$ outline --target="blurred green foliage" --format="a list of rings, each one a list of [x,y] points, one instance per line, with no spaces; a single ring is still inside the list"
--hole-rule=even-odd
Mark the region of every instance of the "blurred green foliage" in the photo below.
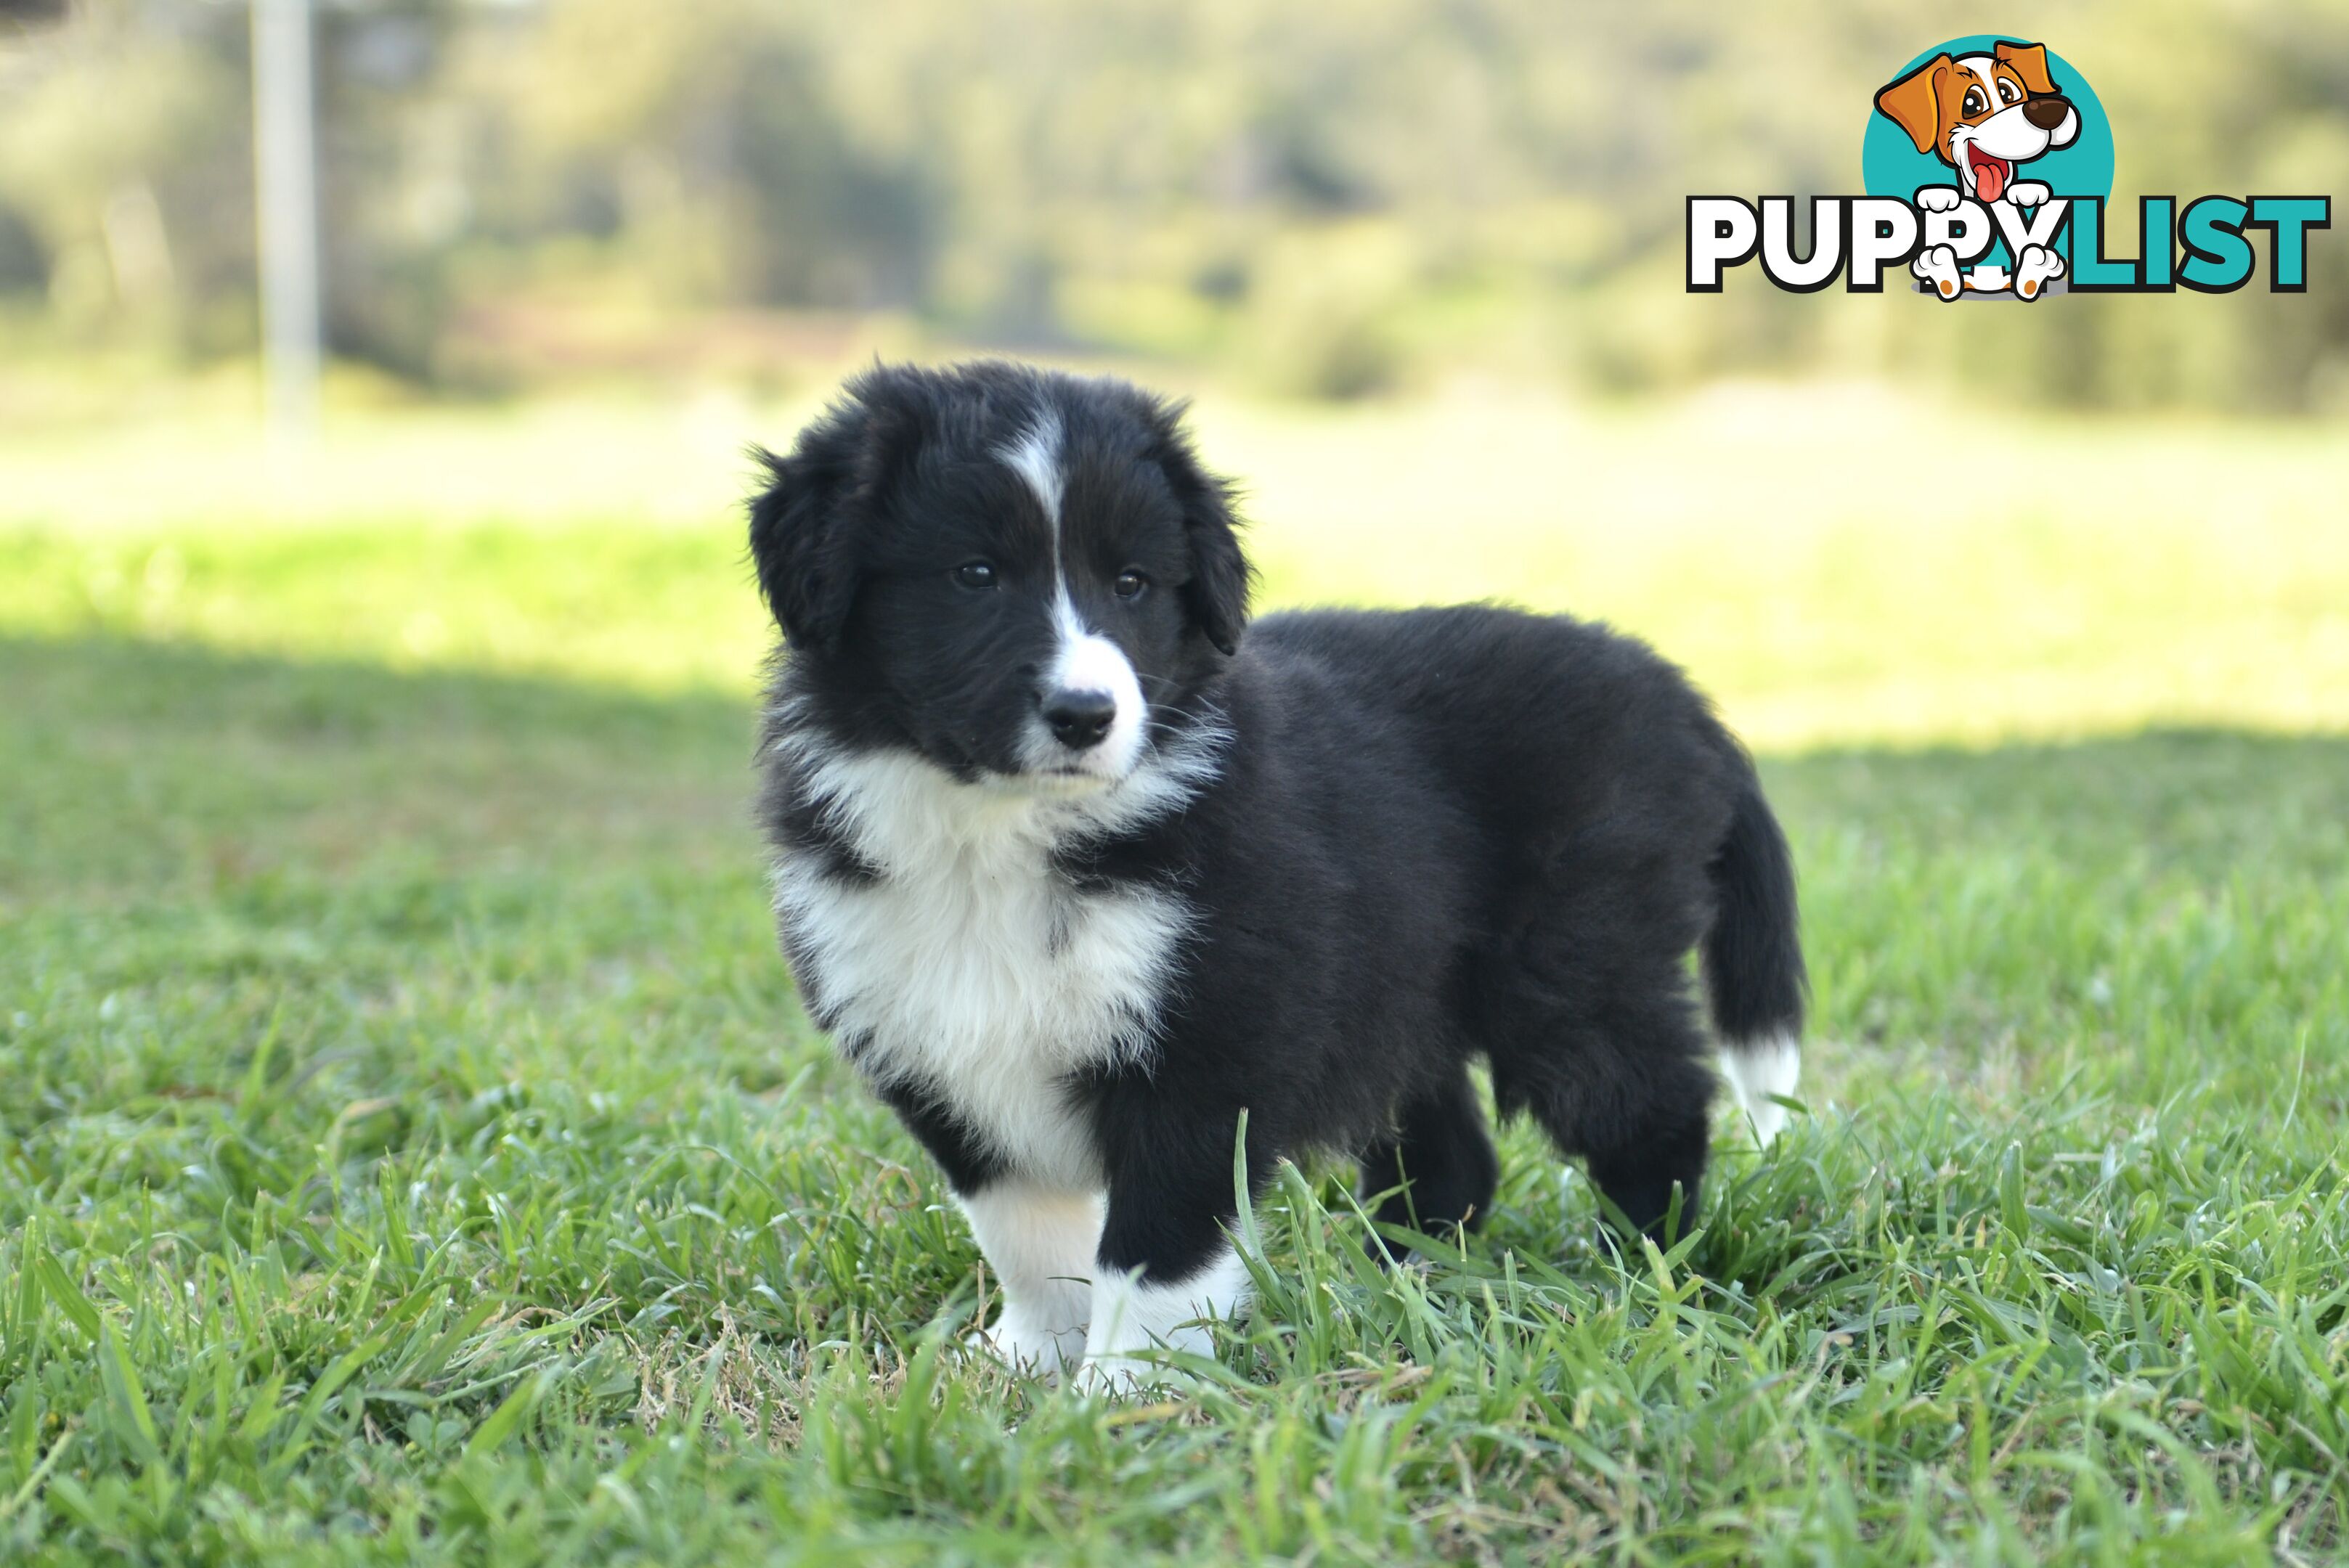
[[[731,371],[819,357],[877,319],[916,337],[1014,347],[1093,350],[1202,367],[1279,393],[1351,397],[1470,374],[1609,392],[1671,388],[1725,375],[1865,375],[2071,406],[2320,411],[2349,404],[2349,245],[2318,235],[2307,294],[2067,299],[2049,309],[1946,311],[1900,297],[1786,296],[1742,276],[1718,299],[1682,292],[1682,201],[1691,191],[1850,191],[1873,88],[1919,47],[1980,26],[1971,12],[1883,1],[1566,7],[1545,0],[1309,1],[728,0],[657,7],[609,0],[372,0],[321,9],[320,98],[334,348],[423,382],[492,387],[601,362],[640,372],[732,339]],[[62,25],[0,33],[0,333],[69,345],[133,336],[196,358],[248,352],[254,334],[245,8],[224,0],[78,0]],[[2337,0],[2153,1],[2127,7],[2039,6],[2030,26],[2092,78],[2119,139],[2118,194],[2339,191],[2349,184],[2349,8]]]

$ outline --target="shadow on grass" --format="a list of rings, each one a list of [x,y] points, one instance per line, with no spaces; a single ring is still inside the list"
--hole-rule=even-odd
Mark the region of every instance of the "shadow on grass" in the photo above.
[[[0,642],[0,893],[15,904],[201,887],[272,870],[344,875],[388,855],[455,872],[522,856],[553,871],[568,862],[648,856],[740,863],[758,853],[748,810],[752,722],[748,701],[730,694],[643,695],[542,678],[243,655],[188,645],[114,639]],[[2126,866],[2220,882],[2251,871],[2302,879],[2339,877],[2349,865],[2349,737],[2302,738],[2206,730],[1978,750],[1842,749],[1764,760],[1768,784],[1798,843],[1830,837],[1921,854],[2025,851],[2052,857],[2089,875]]]
[[[465,672],[400,672],[357,663],[297,661],[134,640],[0,641],[0,899],[14,904],[202,888],[271,872],[341,876],[388,859],[458,872],[518,857],[546,865],[657,855],[672,860],[754,860],[756,844],[748,808],[753,730],[747,703],[727,695],[638,695],[551,680]]]
[[[1983,848],[2045,851],[2087,873],[2130,863],[2220,882],[2246,871],[2277,871],[2300,879],[2338,878],[2349,872],[2349,735],[2300,736],[2211,728],[2155,728],[2127,736],[2063,742],[2016,743],[1990,748],[1841,748],[1763,760],[1771,797],[1797,836],[1848,831],[1925,852]]]

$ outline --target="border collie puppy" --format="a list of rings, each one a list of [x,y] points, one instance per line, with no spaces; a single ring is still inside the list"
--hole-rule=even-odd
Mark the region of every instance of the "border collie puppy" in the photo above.
[[[1438,1233],[1478,1222],[1498,1175],[1469,1068],[1485,1060],[1502,1111],[1531,1115],[1635,1226],[1691,1222],[1706,1160],[1713,1054],[1684,960],[1695,949],[1728,1082],[1765,1139],[1795,1082],[1805,988],[1790,855],[1746,756],[1678,670],[1641,644],[1581,621],[1489,607],[1247,615],[1251,573],[1237,538],[1230,488],[1196,460],[1175,407],[1125,384],[984,362],[945,370],[875,367],[802,434],[750,507],[750,554],[786,645],[774,667],[760,751],[780,937],[811,1015],[937,1161],[1001,1286],[1003,1310],[979,1341],[1014,1362],[1110,1386],[1147,1375],[1151,1348],[1204,1349],[1206,1320],[1241,1307],[1249,1278],[1229,1239],[1242,1116],[1247,1181],[1260,1189],[1282,1156],[1316,1148],[1356,1156],[1380,1220]]]

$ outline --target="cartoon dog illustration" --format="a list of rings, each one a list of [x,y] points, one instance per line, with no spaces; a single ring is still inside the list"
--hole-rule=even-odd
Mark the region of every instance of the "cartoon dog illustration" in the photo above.
[[[1930,211],[1953,211],[1965,197],[2027,211],[2050,198],[2047,184],[2016,178],[2020,165],[2077,139],[2079,114],[2049,76],[2044,46],[2002,41],[1988,55],[1938,56],[1878,92],[1876,107],[1907,133],[1920,152],[1931,152],[1956,172],[1956,184],[1920,188],[1916,204]],[[1943,244],[1920,253],[1911,270],[1950,301],[1964,289],[1994,292],[2012,286],[2022,298],[2037,298],[2047,281],[2064,272],[2064,259],[2046,245],[2026,245],[2016,260],[2012,280],[2002,266],[1979,266],[1961,278],[1952,247]]]

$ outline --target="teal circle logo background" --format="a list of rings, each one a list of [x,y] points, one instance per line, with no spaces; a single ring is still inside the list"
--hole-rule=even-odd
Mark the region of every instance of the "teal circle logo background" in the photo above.
[[[2111,129],[2101,102],[2080,71],[2049,47],[2047,57],[2050,77],[2078,114],[2081,128],[2075,141],[2021,166],[2016,177],[2044,182],[2054,197],[2094,197],[2108,201],[2114,178],[2115,150]],[[1931,153],[1917,151],[1906,132],[1876,108],[1871,93],[1862,148],[1863,187],[1868,194],[1910,201],[1921,186],[1955,184],[1954,170]],[[1924,50],[1885,78],[1885,84],[1900,79],[1938,55],[1990,54],[1997,42],[2034,42],[2032,38],[2008,34],[1981,34],[1959,37]],[[2067,223],[2060,249],[2069,263],[2073,228]],[[1985,261],[2004,258],[2003,242],[1994,243]]]

